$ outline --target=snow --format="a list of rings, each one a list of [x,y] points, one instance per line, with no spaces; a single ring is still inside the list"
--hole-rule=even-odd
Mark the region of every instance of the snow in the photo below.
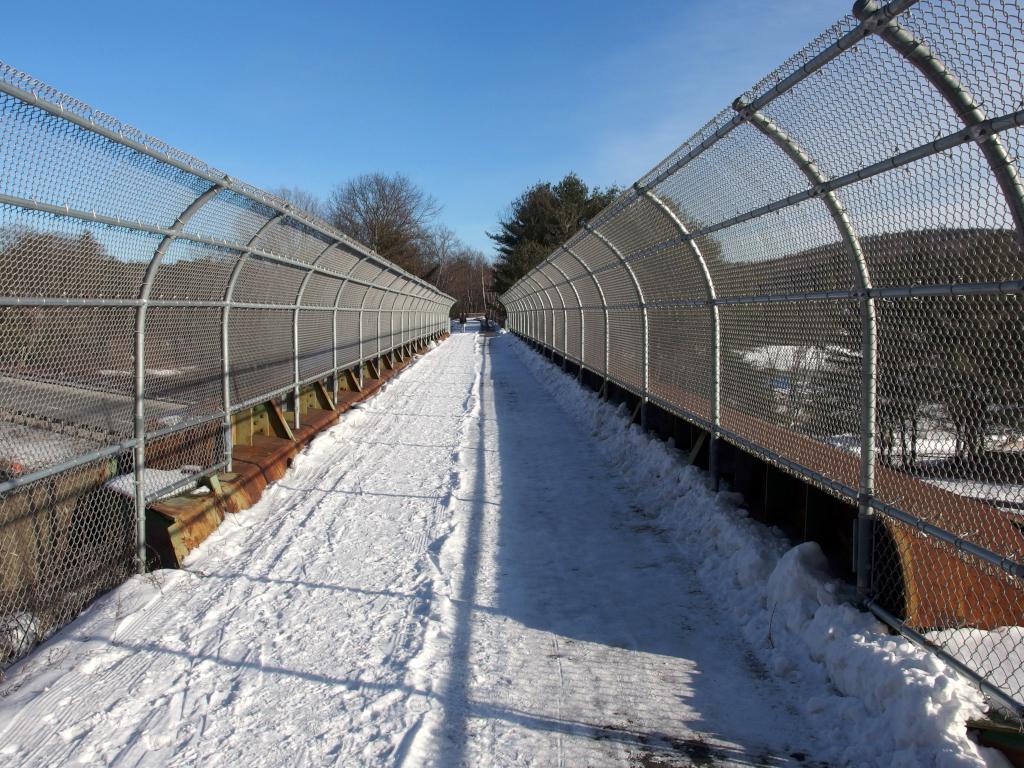
[[[976,665],[979,659],[985,659],[989,681],[1012,696],[1024,689],[1024,659],[1021,655],[1021,650],[1024,646],[1024,627],[1012,626],[987,631],[973,628],[959,628],[934,631],[925,634],[929,640],[943,646],[946,651],[969,666]]]
[[[1012,509],[1014,505],[1024,509],[1024,485],[1005,483],[988,482],[958,478],[946,479],[923,477],[924,482],[947,491],[971,498],[983,500],[998,506],[1003,504]]]
[[[172,492],[171,494],[194,488],[199,481],[202,471],[202,467],[191,465],[187,465],[173,470],[156,469],[149,467],[143,467],[143,488],[147,499],[153,499],[159,497],[159,492],[179,482],[194,477],[194,481]],[[118,494],[130,498],[134,498],[135,490],[135,477],[133,473],[128,473],[113,477],[105,483],[105,487]]]
[[[835,366],[833,362],[836,358],[860,359],[859,352],[844,347],[833,345],[822,347],[818,346],[782,345],[764,345],[742,352],[742,358],[753,367],[766,370],[782,372],[827,370]]]
[[[980,695],[934,660],[842,602],[843,590],[823,575],[823,557],[813,544],[789,549],[780,535],[750,521],[730,494],[711,494],[700,471],[681,466],[673,450],[627,425],[620,412],[586,392],[509,335],[459,333],[425,355],[315,441],[252,509],[231,517],[187,559],[186,569],[139,576],[109,593],[0,681],[0,746],[12,765],[344,765],[656,765],[719,764],[982,765],[987,756],[966,737],[965,720],[982,709]]]
[[[17,424],[0,420],[0,465],[10,474],[14,476],[66,461],[94,451],[99,447],[95,441],[25,425]]]
[[[902,638],[892,636],[871,616],[841,601],[842,586],[826,577],[824,556],[814,542],[789,548],[780,532],[755,524],[738,505],[740,497],[725,493],[713,496],[696,470],[682,467],[670,446],[650,438],[633,425],[623,431],[623,408],[615,409],[589,392],[581,397],[577,385],[519,342],[520,354],[562,406],[573,411],[580,422],[592,425],[605,456],[628,477],[643,508],[659,511],[658,523],[671,531],[673,540],[687,558],[700,563],[697,571],[704,589],[717,596],[720,605],[733,605],[732,615],[759,658],[775,677],[805,684],[813,689],[802,708],[823,747],[818,759],[847,765],[1004,765],[1000,754],[974,745],[966,733],[967,721],[982,714],[985,706],[980,692],[937,658]]]
[[[513,338],[494,337],[485,348],[471,420],[464,428],[458,465],[459,487],[453,498],[454,528],[438,554],[438,571],[442,576],[439,622],[417,666],[423,669],[413,684],[436,690],[410,751],[420,765],[685,765],[699,757],[726,765],[744,765],[768,759],[788,765],[817,750],[798,715],[800,695],[785,681],[773,681],[751,655],[737,628],[722,623],[717,603],[695,585],[694,565],[681,559],[647,511],[635,505],[633,488],[598,453],[589,434],[538,387],[538,382],[512,353]]]

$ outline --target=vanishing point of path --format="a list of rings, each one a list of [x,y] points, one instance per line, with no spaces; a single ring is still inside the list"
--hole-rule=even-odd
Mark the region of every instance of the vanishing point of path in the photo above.
[[[105,598],[29,658],[0,688],[0,765],[293,765],[578,766],[797,765],[815,751],[797,712],[797,691],[770,678],[747,650],[732,619],[699,588],[693,563],[687,562],[633,502],[624,482],[591,445],[591,437],[550,398],[522,362],[510,336],[454,335],[314,442],[255,508],[229,518],[189,561],[186,569],[138,578]]]

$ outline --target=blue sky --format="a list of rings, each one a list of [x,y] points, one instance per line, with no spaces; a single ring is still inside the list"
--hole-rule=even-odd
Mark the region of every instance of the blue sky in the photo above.
[[[692,1],[460,3],[448,2],[225,2],[123,3],[48,2],[45,13],[28,2],[5,7],[5,31],[0,56],[10,64],[228,172],[261,187],[297,186],[324,197],[334,185],[364,171],[403,172],[445,206],[441,218],[471,245],[490,253],[489,230],[515,195],[537,180],[556,180],[573,169],[589,184],[632,183],[736,96],[850,9],[851,0],[750,0]]]

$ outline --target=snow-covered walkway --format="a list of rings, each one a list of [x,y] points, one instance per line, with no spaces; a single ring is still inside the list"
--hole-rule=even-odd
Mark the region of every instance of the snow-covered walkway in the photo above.
[[[698,570],[631,490],[628,479],[599,452],[595,439],[542,389],[508,337],[483,338],[470,333],[454,335],[318,439],[255,508],[231,518],[191,557],[186,570],[137,578],[105,598],[26,661],[0,688],[0,764],[209,765],[663,766],[697,764],[806,765],[823,755],[800,711],[809,689],[768,673],[719,598],[701,586]]]
[[[788,692],[775,686],[697,582],[692,565],[683,561],[654,522],[636,503],[622,477],[598,454],[589,435],[542,389],[521,360],[504,345],[517,342],[499,337],[484,345],[478,361],[480,383],[465,430],[458,468],[460,486],[453,496],[454,530],[442,550],[440,566],[452,599],[443,612],[444,639],[430,643],[424,683],[440,682],[428,716],[434,736],[416,741],[419,755],[436,756],[438,765],[543,765],[547,766],[686,765],[701,761],[778,764],[792,752],[806,752],[806,740]]]

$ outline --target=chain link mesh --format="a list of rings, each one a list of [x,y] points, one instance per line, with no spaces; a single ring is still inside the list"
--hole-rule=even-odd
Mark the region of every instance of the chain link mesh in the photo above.
[[[1020,4],[1011,0],[865,2],[735,101],[568,240],[547,258],[565,273],[543,281],[531,273],[502,296],[513,330],[573,359],[582,344],[585,368],[860,506],[863,550],[857,562],[862,598],[967,667],[997,701],[1024,707],[1024,491],[1024,308],[1023,187],[1019,176],[1024,119],[1024,29]],[[578,290],[582,306],[565,305],[582,323],[582,342],[550,334],[549,282]]]
[[[406,343],[437,334],[446,322],[452,300],[316,219],[263,191],[238,182],[206,164],[0,63],[0,267],[5,277],[0,297],[0,671],[70,620],[95,597],[140,569],[146,505],[225,467],[229,456],[225,420],[233,410],[266,400]],[[418,322],[402,320],[411,295],[418,296]],[[380,346],[374,321],[383,305]],[[373,301],[363,303],[371,285]]]

